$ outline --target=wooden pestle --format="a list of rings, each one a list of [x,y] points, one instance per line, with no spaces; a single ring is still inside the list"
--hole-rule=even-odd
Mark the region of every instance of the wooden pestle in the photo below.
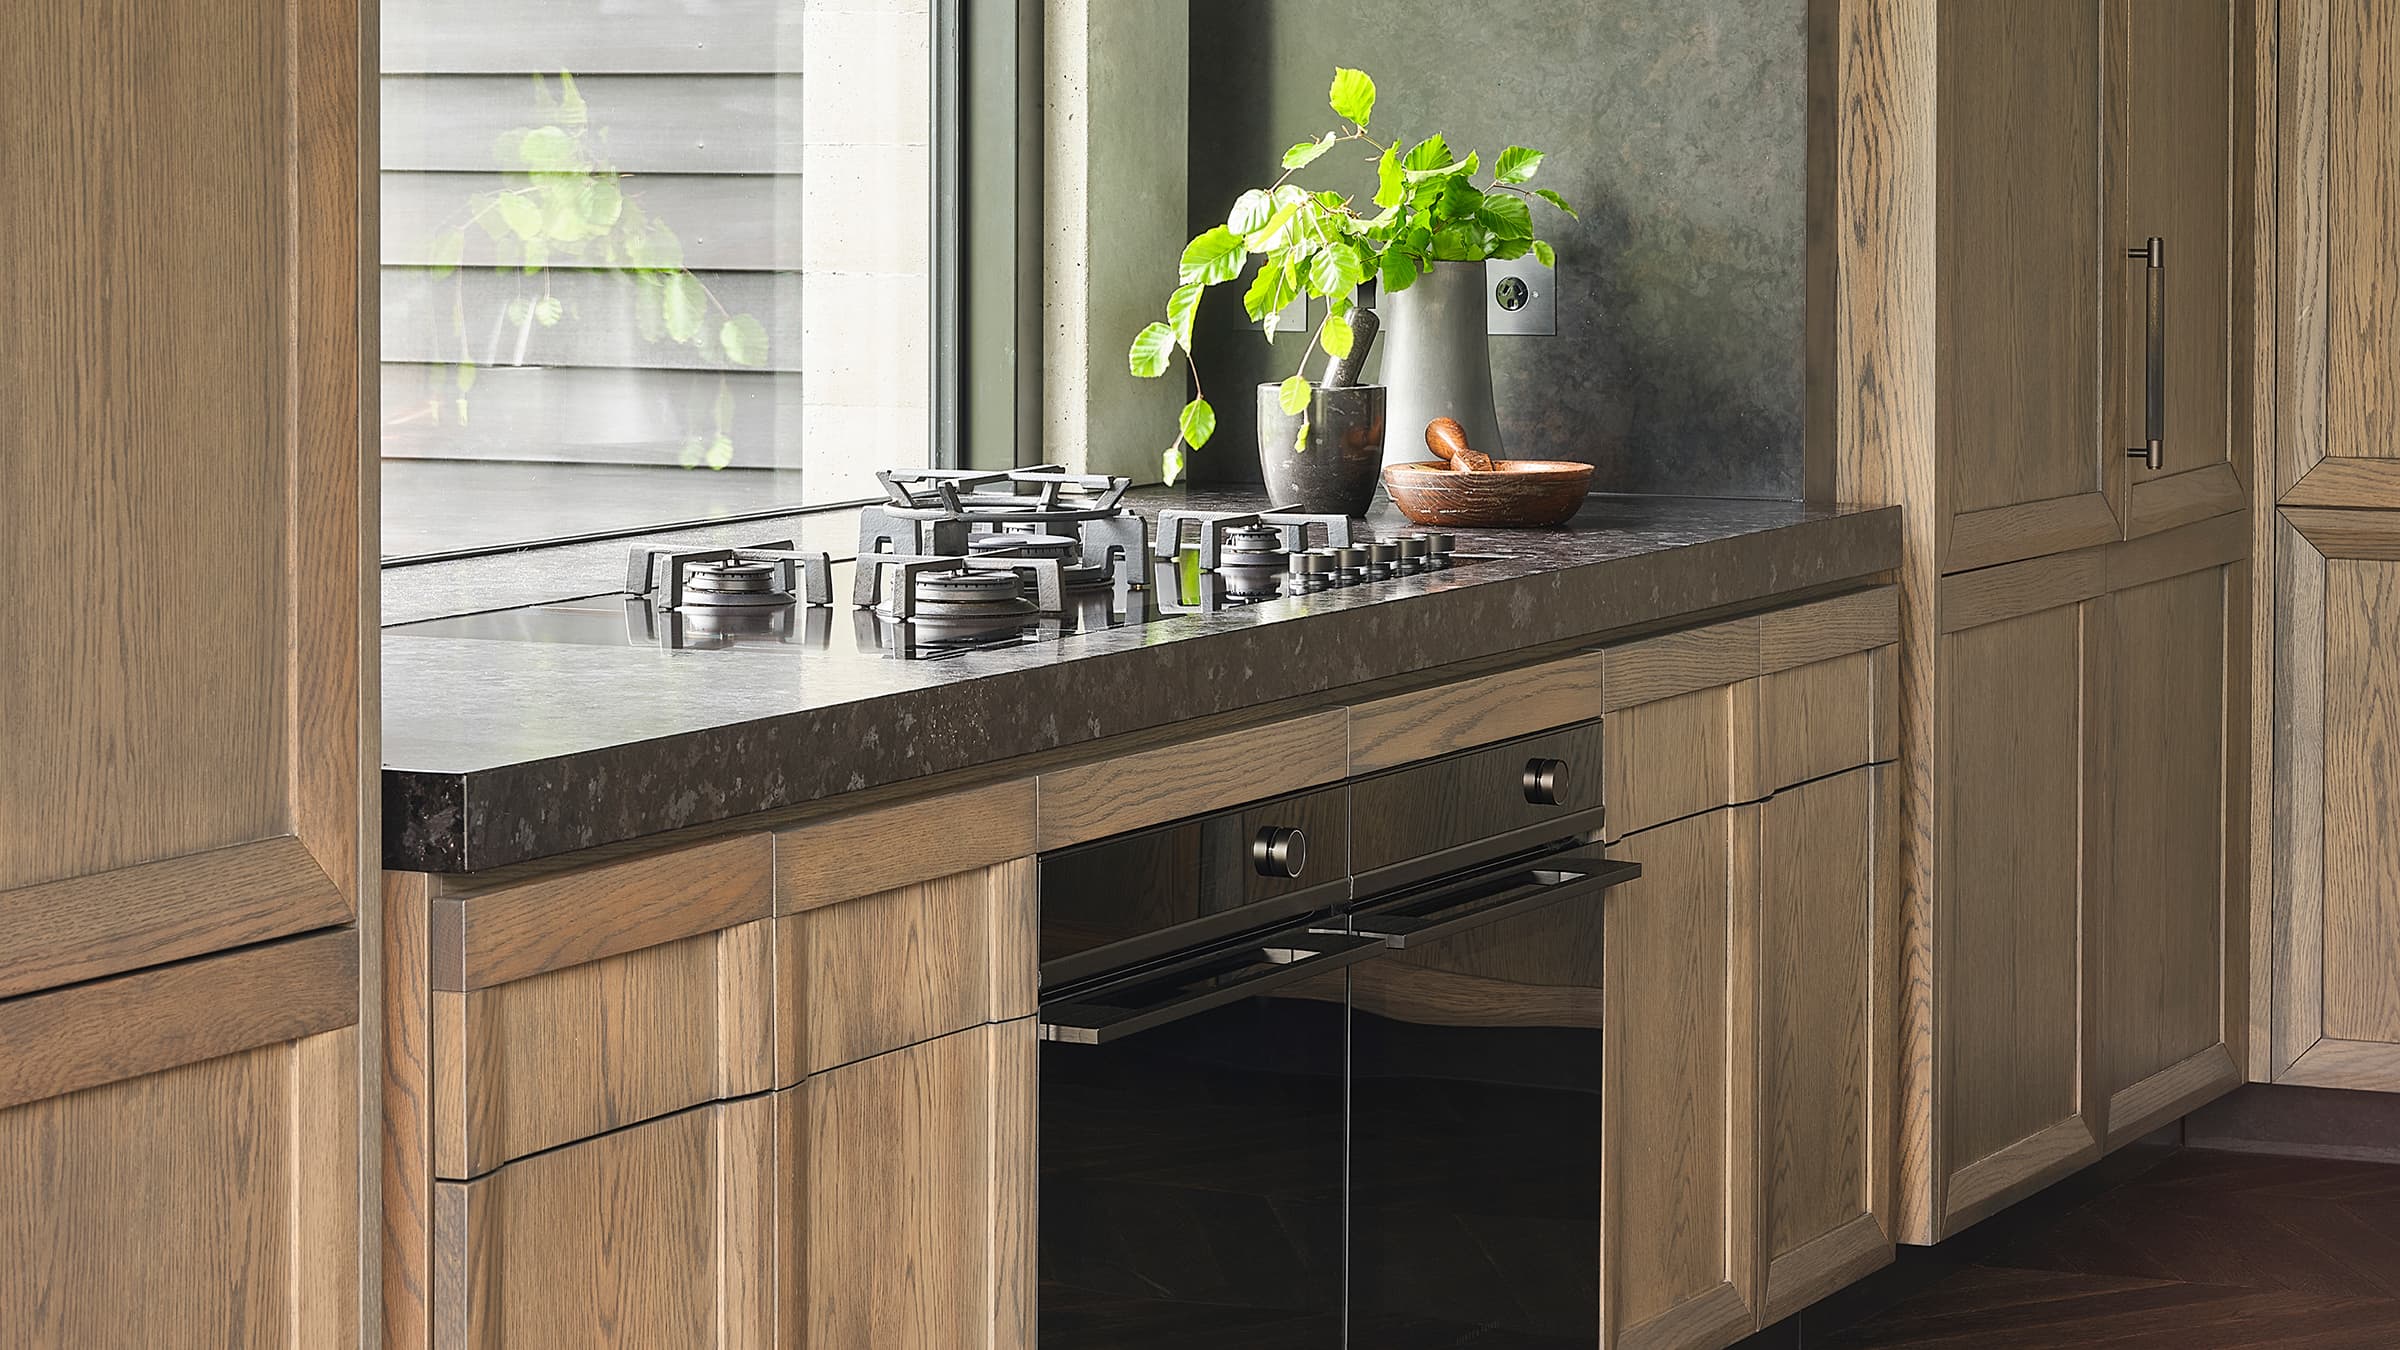
[[[1494,469],[1493,460],[1469,446],[1462,425],[1453,418],[1441,417],[1429,422],[1424,433],[1427,447],[1454,470],[1488,472]]]

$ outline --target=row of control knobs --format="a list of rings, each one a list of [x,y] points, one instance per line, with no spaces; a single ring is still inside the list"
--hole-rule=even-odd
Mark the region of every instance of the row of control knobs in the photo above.
[[[1455,542],[1449,533],[1415,533],[1353,546],[1314,549],[1289,555],[1288,569],[1294,591],[1313,592],[1451,567]]]

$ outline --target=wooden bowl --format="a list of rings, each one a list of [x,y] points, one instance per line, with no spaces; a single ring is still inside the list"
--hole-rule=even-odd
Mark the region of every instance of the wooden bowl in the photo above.
[[[1594,466],[1577,462],[1530,460],[1500,460],[1491,471],[1458,470],[1437,462],[1403,463],[1384,466],[1381,477],[1393,502],[1407,519],[1420,525],[1464,527],[1535,527],[1560,525],[1575,515],[1586,501]]]

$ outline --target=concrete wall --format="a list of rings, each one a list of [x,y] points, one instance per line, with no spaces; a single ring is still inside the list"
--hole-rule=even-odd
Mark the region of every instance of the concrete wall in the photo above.
[[[1592,461],[1599,490],[1797,498],[1801,492],[1805,173],[1805,0],[1515,0],[1478,6],[1422,0],[1208,0],[1190,11],[1189,234],[1219,222],[1241,189],[1273,178],[1283,148],[1334,125],[1324,94],[1336,64],[1364,68],[1380,85],[1375,131],[1419,137],[1434,130],[1489,159],[1512,141],[1548,152],[1538,183],[1561,190],[1583,213],[1580,225],[1534,208],[1561,261],[1559,336],[1493,338],[1495,377],[1509,454]],[[1257,481],[1249,385],[1288,374],[1297,351],[1247,330],[1236,284],[1210,295],[1199,326],[1203,376],[1222,419],[1216,440],[1193,463],[1200,481]],[[1311,185],[1372,191],[1372,166],[1328,157],[1306,172]],[[1158,270],[1172,284],[1171,257]]]

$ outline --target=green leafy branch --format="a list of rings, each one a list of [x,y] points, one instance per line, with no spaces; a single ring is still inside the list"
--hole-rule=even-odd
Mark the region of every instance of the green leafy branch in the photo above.
[[[520,278],[539,278],[538,289],[525,287],[494,313],[484,347],[485,364],[496,364],[513,328],[514,344],[508,363],[523,365],[534,330],[554,327],[572,315],[551,284],[557,265],[627,274],[635,288],[635,322],[645,341],[690,347],[705,359],[751,368],[765,364],[770,336],[755,315],[733,312],[699,277],[685,267],[681,241],[669,224],[647,213],[606,155],[606,130],[595,126],[571,73],[561,71],[554,88],[541,74],[533,76],[537,105],[545,124],[506,131],[494,140],[493,155],[506,174],[503,187],[467,199],[464,224],[443,230],[431,242],[435,277],[457,275],[465,254],[467,228],[481,229]],[[714,435],[704,447],[697,436],[686,437],[683,461],[721,469],[733,459],[731,390],[721,376],[712,410]],[[463,424],[478,365],[467,331],[464,276],[456,276],[451,319],[460,358],[452,368],[456,414]]]
[[[1212,437],[1218,420],[1202,386],[1191,343],[1199,301],[1208,288],[1240,277],[1254,254],[1259,260],[1243,298],[1245,311],[1274,341],[1280,312],[1304,295],[1327,301],[1326,313],[1293,372],[1279,387],[1279,404],[1287,414],[1299,414],[1310,400],[1305,364],[1315,349],[1339,360],[1353,349],[1353,292],[1372,277],[1387,295],[1405,290],[1437,262],[1517,258],[1531,251],[1546,267],[1556,263],[1552,245],[1536,237],[1530,204],[1536,198],[1573,218],[1575,212],[1558,192],[1526,187],[1545,158],[1540,151],[1512,145],[1499,154],[1483,187],[1473,182],[1482,165],[1476,152],[1456,159],[1441,134],[1430,136],[1401,151],[1401,139],[1381,143],[1368,133],[1377,95],[1375,81],[1358,69],[1336,68],[1328,104],[1344,124],[1286,150],[1277,179],[1238,197],[1225,222],[1190,241],[1179,260],[1178,285],[1167,301],[1165,321],[1145,325],[1128,351],[1129,372],[1142,379],[1163,376],[1181,349],[1194,395],[1179,414],[1176,439],[1161,458],[1165,480],[1173,484],[1185,468],[1187,448],[1197,450]],[[1310,191],[1292,182],[1293,175],[1344,143],[1359,143],[1376,152],[1375,216],[1361,215],[1348,196],[1328,190]]]

